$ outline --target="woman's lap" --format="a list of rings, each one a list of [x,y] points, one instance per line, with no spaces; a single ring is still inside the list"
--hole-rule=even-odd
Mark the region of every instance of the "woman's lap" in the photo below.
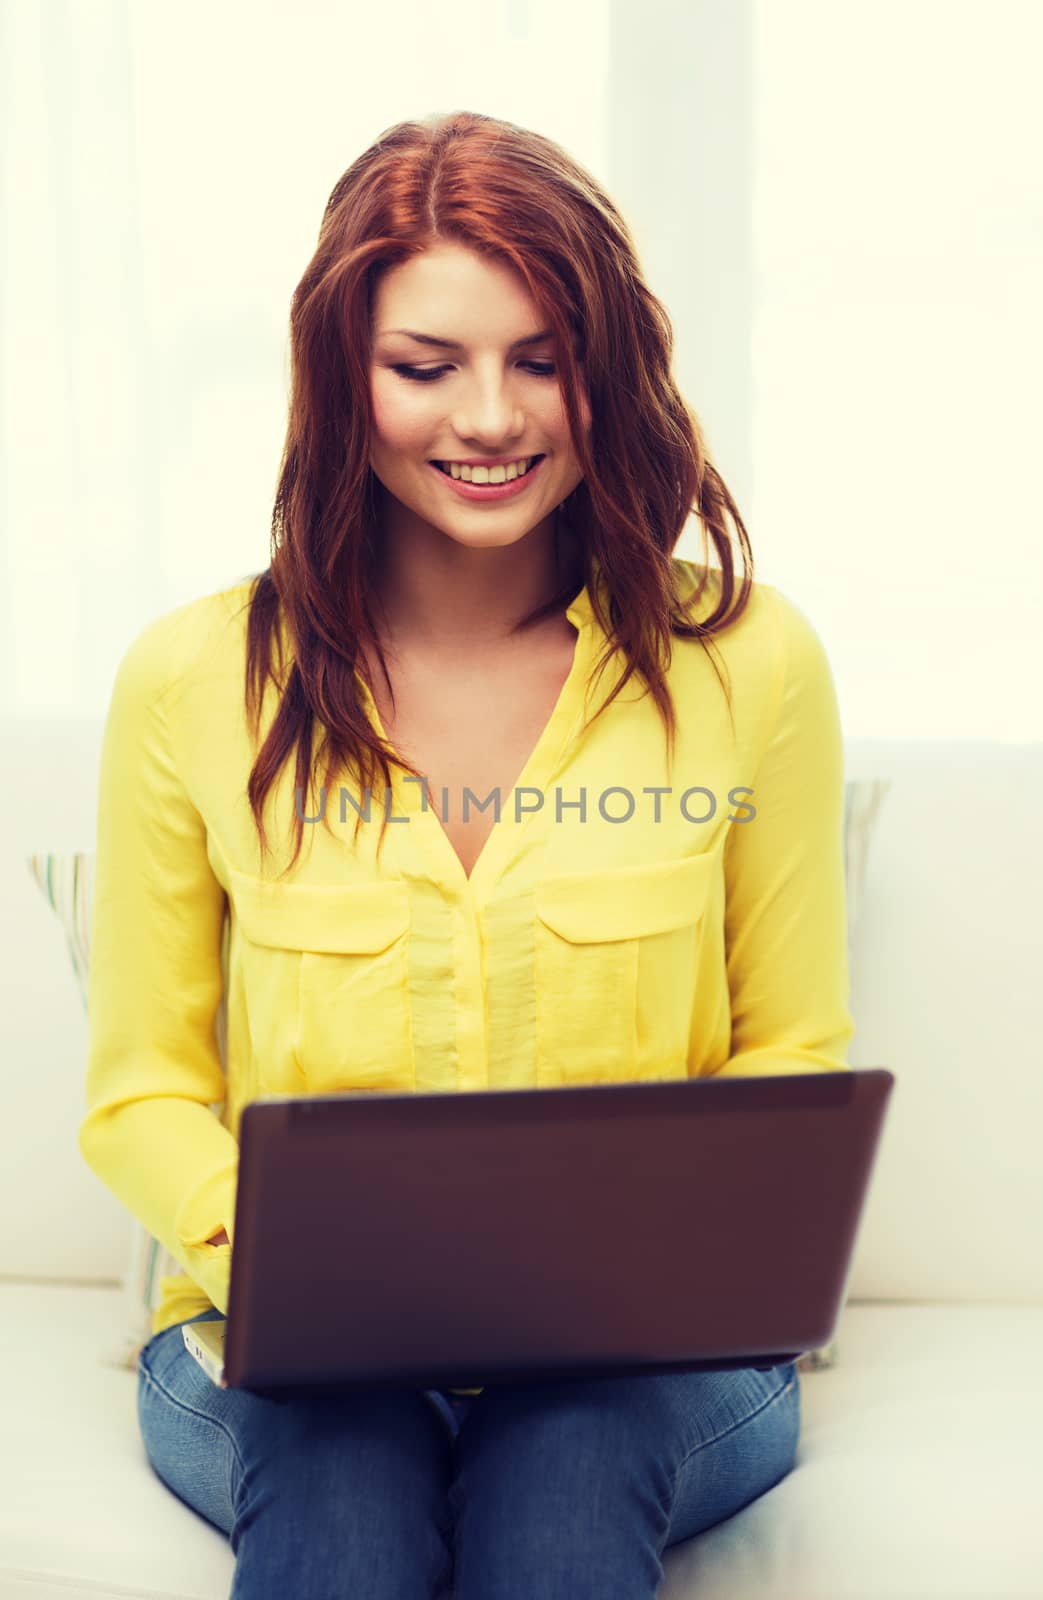
[[[460,1404],[421,1390],[348,1391],[331,1399],[279,1401],[213,1385],[184,1347],[179,1325],[151,1339],[139,1357],[138,1408],[142,1435],[153,1469],[177,1496],[229,1535],[237,1557],[235,1600],[260,1593],[279,1576],[272,1564],[286,1559],[299,1600],[332,1592],[321,1569],[365,1577],[372,1600],[425,1593],[491,1600],[538,1591],[545,1597],[656,1594],[664,1550],[722,1521],[781,1481],[794,1466],[800,1427],[800,1385],[796,1366],[491,1386]]]
[[[228,1535],[237,1560],[231,1600],[255,1600],[282,1592],[298,1600],[331,1600],[339,1594],[366,1593],[373,1600],[440,1594],[451,1575],[451,1531],[446,1495],[452,1468],[451,1442],[418,1391],[384,1391],[284,1400],[215,1386],[184,1347],[179,1324],[150,1339],[138,1358],[138,1418],[147,1456],[160,1479],[184,1502]]]
[[[474,1400],[459,1427],[449,1500],[457,1536],[457,1581],[469,1597],[498,1592],[483,1578],[500,1562],[512,1577],[502,1594],[547,1593],[546,1580],[553,1573],[562,1595],[654,1595],[663,1577],[661,1558],[666,1549],[714,1526],[780,1482],[794,1466],[800,1430],[800,1375],[794,1363],[762,1372],[752,1369],[628,1376],[489,1388]]]

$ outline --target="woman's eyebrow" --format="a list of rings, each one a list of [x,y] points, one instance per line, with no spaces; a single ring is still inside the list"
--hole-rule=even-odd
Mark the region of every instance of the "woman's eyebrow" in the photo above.
[[[376,337],[382,337],[398,334],[408,337],[422,344],[454,350],[460,350],[464,348],[459,342],[444,338],[437,337],[410,330],[395,329],[379,332]],[[547,329],[524,337],[514,342],[509,348],[514,349],[538,343],[553,336],[553,329]]]

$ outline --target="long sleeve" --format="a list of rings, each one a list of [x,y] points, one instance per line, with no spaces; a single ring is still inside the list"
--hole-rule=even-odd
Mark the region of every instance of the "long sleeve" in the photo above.
[[[792,602],[775,590],[771,596],[783,642],[766,745],[747,802],[757,809],[751,821],[731,824],[725,851],[727,973],[732,1015],[731,1053],[716,1076],[753,1076],[844,1069],[854,1025],[850,1012],[843,835],[844,799],[844,749],[834,682],[824,647],[809,621]]]
[[[117,670],[102,743],[98,800],[95,896],[88,988],[87,1113],[78,1133],[79,1150],[96,1175],[172,1254],[221,1311],[227,1309],[239,1144],[210,1107],[225,1100],[226,1085],[215,1035],[215,1016],[222,996],[221,943],[226,896],[208,860],[206,829],[178,770],[170,722],[171,642],[176,636],[176,612],[147,626],[130,645]],[[204,1242],[223,1225],[231,1243],[215,1247]]]

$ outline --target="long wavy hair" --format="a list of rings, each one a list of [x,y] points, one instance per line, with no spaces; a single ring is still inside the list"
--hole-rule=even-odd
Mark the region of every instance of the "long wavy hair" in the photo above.
[[[313,761],[327,760],[326,788],[339,764],[356,773],[361,793],[373,793],[378,766],[388,798],[392,763],[418,778],[424,777],[377,734],[367,715],[356,677],[365,643],[387,673],[373,617],[373,577],[380,533],[376,481],[369,463],[371,313],[381,274],[441,242],[456,242],[517,271],[556,339],[564,405],[583,480],[555,513],[555,554],[568,534],[578,550],[595,615],[608,639],[596,675],[618,651],[626,667],[598,717],[636,672],[656,700],[672,761],[676,721],[666,677],[674,638],[709,640],[742,615],[753,581],[752,550],[738,510],[706,450],[699,423],[678,391],[671,370],[674,332],[666,310],[643,281],[633,241],[621,214],[593,178],[551,139],[503,120],[463,111],[399,123],[387,130],[338,178],[324,211],[317,247],[293,295],[290,322],[291,379],[287,429],[272,517],[270,566],[249,585],[245,701],[255,747],[267,681],[277,687],[278,707],[249,775],[248,798],[264,853],[270,849],[262,817],[265,796],[295,749],[296,830],[291,868],[300,852]],[[702,527],[703,578],[685,605],[677,592],[672,553],[693,511]],[[688,613],[705,588],[707,535],[721,563],[721,588],[716,608],[698,623]],[[520,633],[551,615],[580,593],[574,581],[517,625]],[[589,440],[582,426],[576,392],[581,367],[592,413]],[[743,568],[738,595],[726,511],[736,527]],[[321,746],[313,755],[316,722],[324,728]]]

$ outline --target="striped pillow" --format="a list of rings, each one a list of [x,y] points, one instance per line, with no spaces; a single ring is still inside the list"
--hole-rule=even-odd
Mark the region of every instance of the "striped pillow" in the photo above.
[[[94,886],[94,852],[37,854],[27,858],[30,870],[62,924],[76,978],[86,1010]],[[151,1337],[153,1316],[161,1297],[161,1277],[185,1274],[182,1266],[135,1218],[131,1218],[128,1261],[123,1283],[126,1307],[125,1332],[120,1346],[106,1358],[109,1364],[135,1368],[139,1349]],[[890,780],[851,780],[845,784],[844,844],[847,897],[847,923],[849,947],[862,894],[870,841],[882,800],[890,786]],[[796,1364],[804,1372],[834,1365],[837,1353],[836,1339],[821,1349],[804,1353]],[[226,1061],[226,1011],[223,997],[215,1021],[222,1062]],[[222,952],[222,969],[227,974],[229,922],[226,916]],[[209,1108],[217,1114],[222,1103],[216,1101]]]

